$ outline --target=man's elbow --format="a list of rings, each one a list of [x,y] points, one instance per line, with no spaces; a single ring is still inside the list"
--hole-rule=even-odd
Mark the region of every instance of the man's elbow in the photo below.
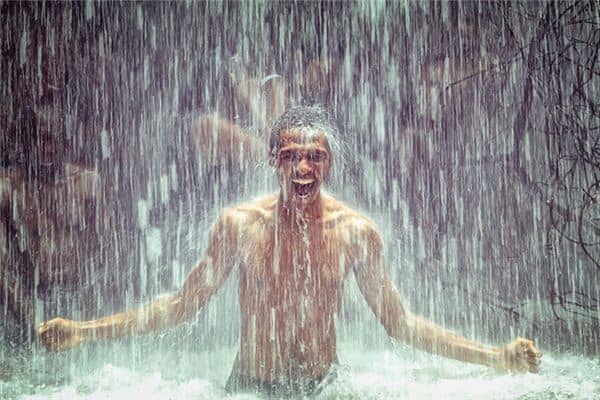
[[[171,304],[172,312],[172,325],[178,325],[184,323],[192,319],[198,310],[197,305],[192,301],[184,301],[185,297],[183,295],[179,295],[173,299]]]
[[[382,314],[381,319],[382,324],[386,330],[387,334],[394,339],[404,342],[408,342],[410,338],[410,323],[408,315],[402,307],[398,309],[390,310]]]

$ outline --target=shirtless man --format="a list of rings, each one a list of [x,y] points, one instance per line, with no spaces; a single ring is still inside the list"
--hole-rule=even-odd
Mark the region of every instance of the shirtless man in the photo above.
[[[114,268],[105,268],[117,251],[106,234],[114,231],[116,214],[106,212],[101,220],[96,215],[98,201],[107,201],[109,191],[102,188],[99,172],[77,161],[67,134],[66,112],[54,104],[59,102],[49,95],[50,100],[42,98],[35,107],[21,107],[17,125],[7,130],[11,146],[8,152],[12,162],[0,168],[0,309],[9,313],[7,325],[2,327],[6,338],[24,343],[36,339],[36,326],[44,319],[43,314],[64,306],[67,300],[71,309],[94,316],[101,288],[108,286],[97,282],[113,282]],[[95,278],[95,284],[86,284]],[[111,303],[104,300],[103,307]]]
[[[343,286],[350,273],[354,273],[360,289],[370,307],[391,337],[428,352],[504,370],[537,372],[540,355],[532,341],[520,338],[501,348],[483,345],[441,328],[404,308],[397,291],[385,271],[382,239],[369,219],[320,190],[329,173],[333,160],[330,146],[338,131],[319,107],[295,107],[283,114],[273,128],[270,143],[271,162],[276,169],[280,186],[279,193],[225,210],[212,229],[206,254],[187,278],[180,292],[155,301],[140,309],[85,322],[56,318],[42,325],[39,334],[44,345],[52,351],[66,350],[83,342],[151,332],[173,326],[191,318],[223,284],[233,269],[239,270],[239,300],[241,308],[241,335],[240,346],[227,387],[231,391],[255,390],[267,394],[313,393],[337,360],[334,318],[340,307]]]

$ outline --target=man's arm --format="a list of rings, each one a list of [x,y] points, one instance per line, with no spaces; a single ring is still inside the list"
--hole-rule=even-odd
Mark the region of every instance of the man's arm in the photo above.
[[[39,328],[39,335],[43,344],[51,351],[60,351],[68,349],[86,341],[117,338],[137,334],[143,334],[172,327],[189,319],[195,314],[224,283],[232,268],[236,246],[238,241],[236,224],[232,213],[226,211],[212,229],[206,254],[200,263],[188,276],[181,291],[156,300],[149,304],[136,310],[132,310],[90,321],[81,322],[56,318],[45,323]]]
[[[248,163],[255,163],[262,159],[266,159],[263,141],[256,137],[250,134],[241,127],[230,121],[219,118],[213,115],[206,115],[197,119],[192,126],[192,134],[197,152],[201,155],[205,163],[210,164],[215,164],[227,160],[231,162],[243,163],[244,161]]]
[[[369,223],[360,228],[357,234],[364,250],[358,247],[353,251],[359,256],[355,261],[355,273],[358,285],[369,305],[391,337],[400,340],[425,351],[466,362],[481,364],[495,368],[513,371],[527,371],[538,372],[540,354],[535,347],[532,341],[525,339],[518,339],[503,348],[488,346],[460,336],[453,332],[440,327],[420,316],[412,314],[403,307],[399,294],[384,269],[383,264],[381,237]]]

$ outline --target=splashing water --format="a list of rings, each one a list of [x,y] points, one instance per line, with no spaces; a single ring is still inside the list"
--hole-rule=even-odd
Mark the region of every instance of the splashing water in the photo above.
[[[558,398],[596,399],[600,393],[600,382],[598,378],[600,369],[598,361],[578,356],[545,354],[540,374],[512,375],[499,374],[488,369],[414,352],[408,349],[387,350],[374,348],[356,349],[356,344],[347,342],[340,345],[340,355],[346,363],[337,369],[337,377],[314,398],[321,399],[419,399],[427,398],[472,399],[490,398],[499,399],[535,399]],[[171,399],[192,397],[203,399],[231,398],[236,399],[258,399],[262,397],[250,393],[226,394],[223,383],[227,378],[236,348],[227,348],[187,354],[184,361],[173,355],[155,354],[148,357],[150,364],[161,365],[157,368],[131,368],[125,360],[114,362],[79,360],[86,368],[73,370],[68,382],[60,385],[47,385],[28,378],[9,383],[2,383],[5,398],[11,398],[11,393],[19,392],[22,399],[84,399],[89,400],[115,398],[120,399],[143,397],[149,399]],[[215,363],[210,365],[206,363],[207,358]]]

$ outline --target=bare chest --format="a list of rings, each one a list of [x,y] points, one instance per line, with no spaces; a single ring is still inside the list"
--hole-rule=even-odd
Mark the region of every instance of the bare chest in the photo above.
[[[302,308],[317,308],[321,310],[337,310],[347,272],[344,260],[344,250],[333,231],[319,229],[303,232],[277,232],[274,227],[263,227],[253,232],[243,245],[240,269],[240,292],[242,303],[257,309],[280,309],[290,312],[298,311]]]

